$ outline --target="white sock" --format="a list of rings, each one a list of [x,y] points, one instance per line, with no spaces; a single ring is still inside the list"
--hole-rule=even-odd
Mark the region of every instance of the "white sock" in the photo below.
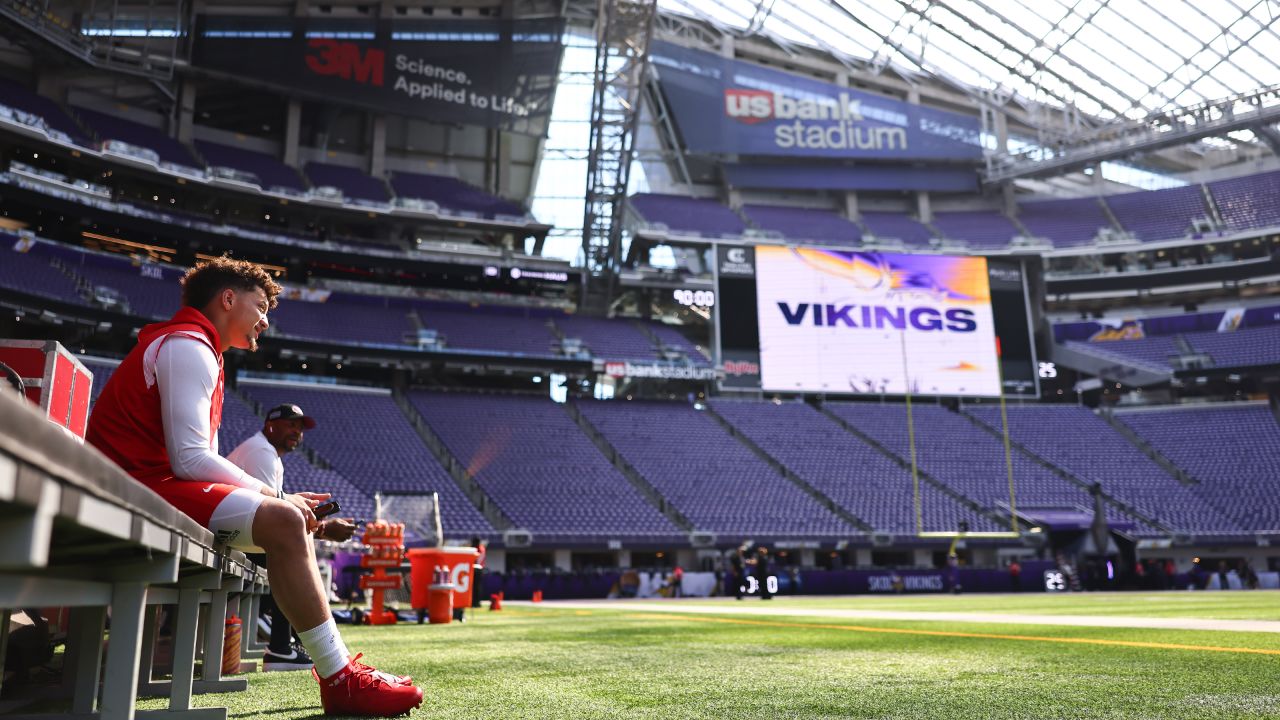
[[[311,629],[298,633],[299,640],[312,658],[317,673],[322,680],[332,677],[346,666],[349,660],[349,652],[339,633],[335,621],[331,618],[324,623]]]

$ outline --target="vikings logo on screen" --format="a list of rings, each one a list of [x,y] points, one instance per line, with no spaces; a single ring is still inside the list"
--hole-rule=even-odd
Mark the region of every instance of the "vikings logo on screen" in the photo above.
[[[765,389],[803,391],[996,395],[1000,388],[986,259],[978,257],[923,256],[794,248],[761,247],[757,249],[757,291],[760,328],[762,379]]]

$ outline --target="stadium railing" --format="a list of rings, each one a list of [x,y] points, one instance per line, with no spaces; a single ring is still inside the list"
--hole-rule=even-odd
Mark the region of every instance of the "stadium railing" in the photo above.
[[[6,634],[11,610],[32,607],[71,607],[60,687],[42,688],[42,694],[0,704],[0,712],[10,712],[27,700],[70,700],[70,704],[43,717],[95,714],[104,719],[155,716],[202,720],[226,720],[226,708],[191,708],[192,693],[245,690],[248,681],[221,677],[225,614],[228,602],[236,601],[245,627],[254,629],[261,595],[267,591],[267,576],[240,552],[214,546],[214,535],[127,475],[97,451],[83,445],[14,394],[0,390],[0,622]],[[173,672],[171,680],[152,679],[155,641],[160,631],[157,605],[177,605],[173,626]],[[138,696],[168,696],[167,710],[135,711]],[[194,677],[197,650],[205,657],[199,680]],[[103,645],[110,610],[110,643]],[[249,657],[257,652],[250,643]]]

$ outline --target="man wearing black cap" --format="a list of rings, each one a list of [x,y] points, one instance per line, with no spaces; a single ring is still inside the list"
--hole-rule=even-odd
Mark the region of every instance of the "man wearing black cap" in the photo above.
[[[316,421],[294,404],[283,404],[268,410],[262,431],[247,438],[229,454],[227,459],[255,478],[279,491],[283,485],[283,463],[280,457],[294,450],[301,444],[305,430],[316,428]],[[313,662],[301,645],[294,642],[292,628],[282,613],[276,611],[272,600],[271,638],[263,662],[263,672],[311,669]],[[316,538],[341,542],[351,538],[356,526],[348,519],[327,519],[320,522],[315,534]],[[265,558],[258,561],[265,564]]]

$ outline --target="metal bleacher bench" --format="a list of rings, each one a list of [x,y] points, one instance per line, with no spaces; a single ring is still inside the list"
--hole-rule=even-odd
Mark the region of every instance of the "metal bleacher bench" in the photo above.
[[[221,678],[225,614],[229,597],[238,598],[245,638],[253,638],[260,598],[267,589],[266,573],[237,551],[215,548],[213,534],[135,481],[99,453],[51,423],[18,396],[0,387],[0,662],[2,666],[11,611],[22,607],[71,607],[61,684],[39,693],[41,714],[31,717],[122,718],[157,716],[202,720],[226,720],[226,708],[191,708],[192,693],[244,690],[247,680]],[[152,680],[152,664],[160,605],[177,605],[173,623],[173,679]],[[136,711],[138,696],[169,697],[166,710]],[[33,699],[0,701],[0,715],[16,717]],[[261,657],[261,646],[248,642],[241,657]],[[205,657],[199,679],[194,676],[197,650]]]

